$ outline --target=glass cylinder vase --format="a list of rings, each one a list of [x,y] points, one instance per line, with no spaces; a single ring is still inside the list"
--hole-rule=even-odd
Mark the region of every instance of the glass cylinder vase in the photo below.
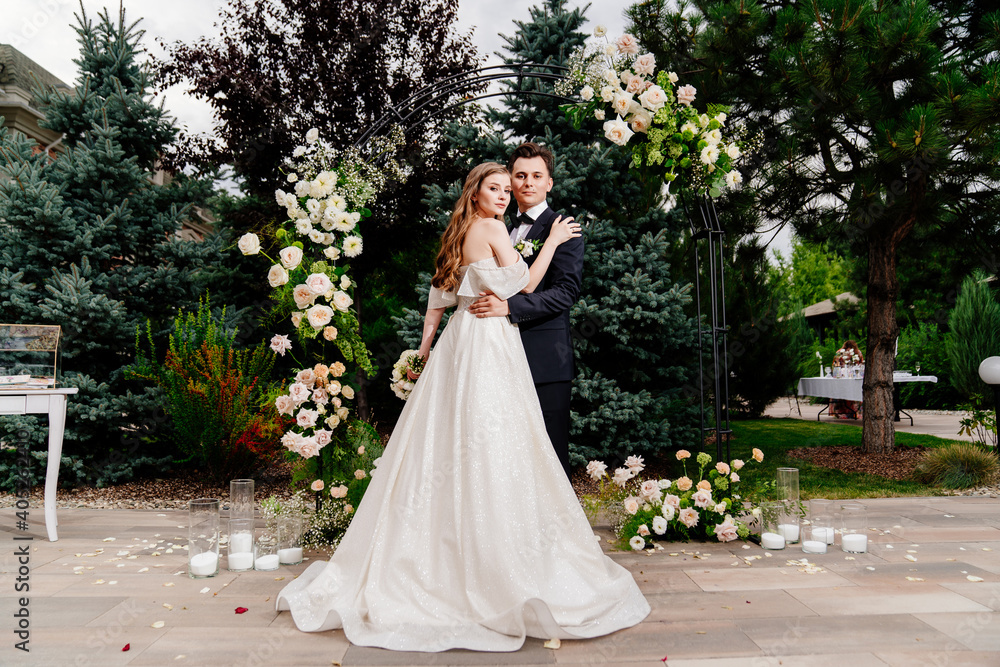
[[[776,492],[778,501],[786,501],[797,505],[800,499],[799,490],[799,469],[787,467],[778,467],[776,479],[777,483]]]
[[[303,559],[303,548],[302,544],[303,528],[303,520],[301,516],[281,516],[278,520],[278,553],[280,565],[291,565],[301,563]]]
[[[227,566],[229,571],[240,572],[254,569],[254,519],[239,518],[241,519],[231,519],[228,524],[229,530]]]
[[[867,553],[868,542],[867,510],[864,504],[853,502],[842,504],[841,509],[841,522],[842,526],[841,541],[842,551],[850,553]]]
[[[229,519],[254,519],[255,504],[254,495],[254,480],[250,479],[237,479],[230,482],[230,500],[229,504],[230,508]]]
[[[260,571],[272,571],[278,569],[280,564],[278,552],[278,539],[275,532],[267,528],[258,530],[255,542],[254,563],[254,569]]]
[[[188,551],[189,567],[189,576],[194,579],[212,577],[218,573],[219,558],[220,518],[219,512],[220,504],[218,499],[201,498],[189,501],[189,547]]]
[[[784,503],[775,501],[767,501],[760,504],[761,518],[761,545],[764,549],[771,550],[779,550],[785,548],[786,542],[784,537],[779,528],[784,511]]]

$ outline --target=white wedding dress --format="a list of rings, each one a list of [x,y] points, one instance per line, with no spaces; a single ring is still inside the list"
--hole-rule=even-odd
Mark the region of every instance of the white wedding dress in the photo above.
[[[506,299],[526,286],[529,272],[523,260],[504,268],[491,258],[466,266],[456,295],[432,289],[428,307],[457,305],[400,417],[355,517],[330,561],[314,563],[278,594],[277,609],[290,611],[299,630],[317,632],[341,627],[352,644],[398,650],[435,652],[455,648],[489,651],[513,651],[522,647],[525,637],[573,639],[600,636],[640,623],[651,610],[629,572],[605,556],[549,442],[517,327],[502,317],[476,318],[467,309],[484,289]]]

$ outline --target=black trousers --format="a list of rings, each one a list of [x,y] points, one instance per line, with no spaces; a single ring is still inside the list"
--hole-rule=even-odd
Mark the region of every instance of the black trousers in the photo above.
[[[547,432],[553,447],[568,477],[570,473],[568,446],[569,442],[570,414],[571,381],[535,384]]]

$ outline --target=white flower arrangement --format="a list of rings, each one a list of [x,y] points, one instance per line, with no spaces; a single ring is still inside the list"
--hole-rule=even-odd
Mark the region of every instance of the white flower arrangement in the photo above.
[[[343,363],[337,362],[330,366],[320,364],[297,372],[294,383],[289,386],[287,392],[276,397],[275,403],[278,413],[290,417],[294,420],[291,428],[282,436],[281,441],[286,449],[306,459],[318,456],[321,450],[334,441],[334,432],[345,423],[351,412],[345,402],[353,398],[355,390],[338,379],[347,371]],[[276,337],[272,341],[272,348],[276,351],[287,343],[287,337]]]
[[[394,364],[390,382],[390,386],[394,394],[403,401],[407,400],[415,386],[415,381],[408,377],[407,372],[411,371],[418,376],[424,369],[424,360],[419,355],[417,350],[406,350],[400,356],[398,361]]]
[[[595,30],[595,37],[604,38],[604,43],[584,46],[572,55],[569,62],[571,74],[556,86],[556,92],[565,95],[578,94],[583,101],[564,108],[578,127],[591,116],[604,121],[603,128],[605,139],[621,146],[631,145],[633,158],[631,168],[651,174],[670,185],[680,174],[687,174],[691,189],[717,197],[726,189],[737,188],[744,180],[736,167],[740,159],[756,147],[760,140],[744,141],[745,129],[741,126],[730,129],[726,106],[708,105],[705,113],[699,113],[694,106],[698,91],[690,84],[678,86],[679,78],[675,72],[657,71],[654,55],[648,53],[640,55],[638,41],[627,34],[612,42],[605,34]]]
[[[538,239],[531,240],[520,240],[514,245],[514,249],[524,258],[526,259],[534,255],[542,246],[542,242]]]

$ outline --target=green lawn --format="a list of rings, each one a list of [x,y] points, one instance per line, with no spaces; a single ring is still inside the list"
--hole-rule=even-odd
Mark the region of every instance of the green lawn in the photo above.
[[[800,492],[803,499],[815,497],[830,498],[856,498],[936,495],[941,493],[941,488],[908,481],[896,481],[868,474],[846,473],[813,465],[803,460],[789,457],[787,451],[801,447],[820,447],[834,445],[861,445],[861,427],[849,424],[821,423],[791,419],[763,419],[731,422],[735,437],[731,440],[732,457],[750,462],[740,473],[744,480],[755,482],[774,479],[777,467],[794,467],[800,469]],[[904,433],[896,433],[896,447],[918,446],[931,447],[943,446],[952,441],[932,436]],[[764,451],[764,461],[760,465],[750,461],[753,447]]]

